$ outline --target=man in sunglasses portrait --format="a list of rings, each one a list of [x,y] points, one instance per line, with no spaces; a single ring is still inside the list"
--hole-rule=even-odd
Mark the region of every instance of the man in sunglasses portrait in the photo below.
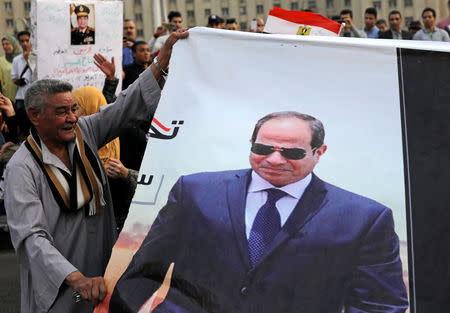
[[[322,122],[312,116],[295,112],[287,111],[268,114],[256,123],[250,142],[250,169],[199,173],[180,177],[170,192],[167,204],[159,213],[148,234],[126,271],[117,284],[111,300],[110,312],[135,312],[160,286],[171,263],[175,263],[169,292],[165,300],[156,308],[155,312],[256,312],[260,313],[317,312],[377,312],[404,313],[408,307],[406,289],[402,277],[402,266],[399,256],[399,241],[395,232],[391,210],[377,202],[334,186],[318,178],[312,171],[328,148],[324,143],[325,132]]]

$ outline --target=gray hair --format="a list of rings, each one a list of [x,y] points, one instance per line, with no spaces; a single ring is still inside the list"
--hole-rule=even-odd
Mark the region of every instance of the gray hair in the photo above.
[[[25,102],[25,109],[27,110],[31,107],[38,109],[42,114],[44,111],[48,101],[48,97],[58,93],[71,92],[73,88],[71,84],[67,82],[59,80],[51,79],[43,79],[32,83],[25,93],[24,104]]]
[[[324,142],[325,132],[324,127],[321,121],[312,116],[293,111],[284,111],[280,112],[275,112],[267,115],[262,118],[256,123],[252,136],[251,141],[255,143],[259,130],[264,123],[272,119],[297,118],[309,122],[312,134],[311,147],[314,148],[318,148],[322,146]]]

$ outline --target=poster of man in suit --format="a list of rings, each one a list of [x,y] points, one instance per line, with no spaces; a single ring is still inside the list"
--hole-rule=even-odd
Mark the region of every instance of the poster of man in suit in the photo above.
[[[368,312],[408,312],[410,301],[404,163],[397,55],[390,45],[382,48],[385,53],[377,53],[363,45],[355,47],[342,42],[314,38],[310,41],[271,35],[261,38],[246,34],[220,34],[208,29],[190,30],[190,39],[178,46],[171,64],[172,71],[149,133],[150,139],[138,179],[138,186],[129,215],[115,249],[117,259],[111,258],[111,264],[124,264],[127,257],[131,263],[114,277],[118,282],[112,294],[110,312],[136,312],[160,288],[172,261],[174,265],[167,295],[154,312]],[[211,74],[220,71],[231,75],[237,69],[215,61],[214,51],[221,48],[235,59],[241,56],[235,46],[247,46],[243,73],[251,73],[260,80],[247,83],[242,74],[238,84],[223,78],[218,84],[210,85]],[[373,94],[359,75],[358,68],[363,65],[377,73],[377,86],[391,92]],[[267,76],[263,64],[268,64],[281,48],[284,54],[284,60],[274,65],[279,77]],[[325,79],[330,71],[343,73],[349,71],[356,75],[327,84]],[[348,81],[355,86],[354,97],[348,98]],[[356,60],[350,55],[354,52],[361,56]],[[245,91],[235,87],[246,84]],[[132,248],[138,251],[131,258]],[[189,72],[189,84],[184,83]]]
[[[155,277],[163,277],[167,268],[174,262],[173,286],[159,309],[171,312],[299,312],[337,312],[343,307],[352,312],[375,312],[404,312],[408,306],[406,287],[402,278],[402,266],[399,253],[399,241],[394,229],[392,211],[380,203],[345,190],[321,180],[312,172],[326,150],[324,125],[313,116],[292,111],[270,113],[256,123],[250,142],[249,158],[251,169],[198,173],[180,177],[170,192],[168,202],[158,215],[134,260],[117,284],[111,300],[110,312],[135,312],[134,301],[144,303],[152,289],[156,291],[161,283]],[[134,290],[131,301],[127,292],[130,288]]]

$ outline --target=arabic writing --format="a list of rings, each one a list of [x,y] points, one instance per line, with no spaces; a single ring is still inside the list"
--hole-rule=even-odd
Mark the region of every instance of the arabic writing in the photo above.
[[[160,129],[166,132],[171,130],[173,128],[168,128],[161,124],[158,120],[154,119],[153,118],[153,122],[150,128],[150,132],[149,130],[148,136],[153,138],[167,140],[175,138],[177,136],[180,126],[174,126],[171,134],[165,134],[161,131],[158,129]],[[183,119],[178,121],[174,120],[173,122],[172,120],[172,125],[183,125],[184,123]]]
[[[67,49],[63,49],[59,48],[53,52],[54,57],[55,55],[59,55],[66,54],[68,52]]]
[[[151,184],[153,179],[153,175],[149,175],[149,177],[147,181],[146,180],[146,174],[142,174],[138,182],[136,183],[144,185],[149,185]]]

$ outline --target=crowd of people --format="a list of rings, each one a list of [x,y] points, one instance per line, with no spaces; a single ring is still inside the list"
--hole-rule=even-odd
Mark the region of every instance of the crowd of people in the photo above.
[[[422,12],[422,23],[418,20],[408,22],[407,29],[402,30],[403,20],[401,12],[397,10],[393,10],[388,14],[387,19],[379,17],[376,8],[367,8],[364,13],[364,27],[360,30],[354,25],[353,14],[352,10],[348,9],[341,10],[340,15],[331,18],[337,22],[343,23],[344,27],[340,35],[342,37],[371,38],[409,40],[450,41],[449,37],[450,33],[450,0],[448,3],[449,15],[437,21],[436,11],[432,8],[425,8]],[[157,53],[163,42],[171,32],[182,27],[182,15],[178,12],[171,12],[168,16],[168,23],[164,23],[158,27],[152,38],[148,42],[149,50],[152,54]],[[224,19],[217,15],[211,15],[208,19],[207,27],[230,30],[246,31],[248,30],[241,29],[235,18]],[[124,25],[124,44],[130,49],[136,40],[135,26],[132,20],[126,20],[127,31]],[[264,20],[260,18],[254,18],[248,29],[249,32],[263,33],[265,24]],[[129,64],[131,58],[127,58],[123,65]],[[130,51],[124,52],[124,55],[132,55]],[[303,10],[311,12],[311,10]]]
[[[2,176],[8,162],[13,156],[17,155],[6,170],[1,190],[2,213],[8,212],[12,240],[21,261],[22,289],[22,312],[39,312],[58,307],[62,310],[73,304],[72,288],[77,296],[89,300],[95,305],[105,297],[105,287],[102,277],[118,230],[122,229],[137,182],[137,175],[145,150],[148,132],[167,73],[172,47],[177,40],[187,36],[180,12],[169,12],[168,22],[158,27],[149,41],[136,40],[136,24],[131,20],[123,20],[123,72],[117,74],[114,59],[109,60],[99,53],[94,56],[96,66],[105,74],[105,83],[102,91],[92,87],[82,87],[73,92],[70,84],[52,80],[32,81],[32,69],[29,63],[31,48],[29,31],[19,32],[16,37],[9,35],[1,37],[5,55],[0,58],[0,172]],[[449,41],[450,18],[446,17],[436,24],[436,11],[426,7],[422,13],[422,22],[414,21],[408,25],[408,30],[402,30],[402,13],[396,10],[390,12],[386,21],[378,17],[376,8],[367,8],[364,16],[365,26],[361,29],[354,27],[352,10],[343,10],[335,20],[345,25],[340,36],[345,37]],[[208,20],[208,27],[231,30],[241,30],[235,18],[225,19],[212,14]],[[247,31],[264,34],[264,19],[255,18]],[[106,235],[99,240],[91,240],[89,236],[81,238],[80,234],[90,234],[96,230]],[[122,76],[122,90],[128,89],[116,99],[115,93],[119,83],[118,75]],[[99,252],[93,258],[95,266],[83,260],[93,251]],[[103,110],[99,109],[112,101],[116,104]],[[48,274],[40,272],[41,265],[46,267]],[[36,255],[33,261],[29,259],[30,254]],[[113,213],[106,217],[104,211]],[[83,248],[89,252],[79,253]],[[70,232],[66,227],[74,227]],[[45,281],[44,287],[39,283]]]
[[[364,28],[358,29],[354,26],[353,19],[353,14],[351,10],[347,9],[341,11],[340,16],[336,19],[340,22],[345,23],[340,36],[345,37],[390,39],[405,40],[412,40],[442,41],[446,42],[450,41],[450,22],[449,17],[442,18],[436,26],[436,11],[432,8],[425,8],[422,12],[422,20],[423,24],[419,21],[411,21],[408,26],[408,30],[401,30],[403,20],[401,12],[397,10],[392,10],[388,16],[388,23],[383,19],[378,19],[376,8],[366,8],[364,16]],[[450,14],[450,0],[449,2],[449,16]]]

